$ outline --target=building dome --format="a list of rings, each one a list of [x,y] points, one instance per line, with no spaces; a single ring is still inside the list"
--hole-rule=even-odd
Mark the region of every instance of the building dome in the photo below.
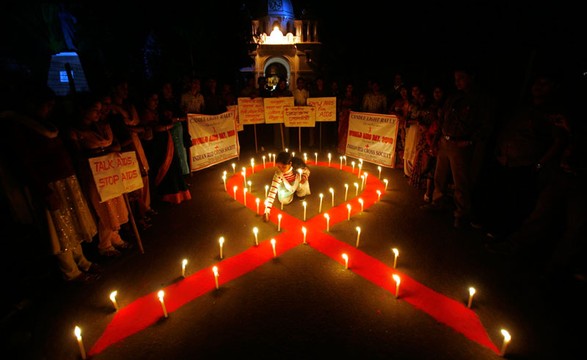
[[[295,18],[294,13],[293,7],[290,0],[267,0],[267,15],[272,18],[278,17],[286,19],[291,19]]]

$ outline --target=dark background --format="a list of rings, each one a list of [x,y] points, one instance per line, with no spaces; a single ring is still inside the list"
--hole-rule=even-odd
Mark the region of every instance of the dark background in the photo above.
[[[533,73],[548,71],[570,86],[583,86],[587,62],[581,41],[585,34],[578,5],[570,5],[563,2],[497,1],[360,1],[348,3],[330,0],[314,1],[292,0],[296,19],[313,19],[319,21],[319,36],[324,50],[316,66],[325,77],[364,82],[368,78],[378,78],[383,84],[390,83],[394,72],[402,72],[411,81],[430,83],[441,81],[450,83],[451,67],[465,63],[476,67],[480,76],[494,90],[518,94]],[[5,80],[15,76],[39,78],[46,77],[50,54],[65,50],[56,10],[60,6],[73,15],[74,43],[86,70],[91,87],[98,87],[113,74],[122,73],[142,81],[163,78],[177,79],[189,75],[214,76],[223,81],[240,82],[239,69],[251,64],[247,55],[251,19],[258,18],[266,10],[266,0],[244,1],[201,1],[187,2],[171,1],[159,2],[121,1],[3,2],[0,21],[1,31],[0,59]]]

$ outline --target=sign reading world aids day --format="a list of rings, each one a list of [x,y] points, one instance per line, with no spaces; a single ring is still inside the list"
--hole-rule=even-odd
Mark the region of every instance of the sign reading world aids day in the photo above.
[[[394,167],[396,160],[396,141],[398,130],[398,118],[394,115],[357,112],[351,112],[349,119],[348,139],[345,154],[349,156],[362,159],[371,163],[387,167]]]
[[[118,153],[112,153],[101,156],[88,159],[95,183],[102,202],[106,201],[126,193],[128,193],[143,187],[143,182],[134,150],[133,151]]]

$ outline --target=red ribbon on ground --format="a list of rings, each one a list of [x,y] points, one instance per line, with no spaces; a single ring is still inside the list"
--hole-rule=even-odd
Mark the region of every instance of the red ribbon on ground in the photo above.
[[[341,253],[347,253],[352,260],[350,270],[379,286],[389,291],[395,296],[395,284],[392,278],[392,274],[399,274],[401,281],[399,300],[407,302],[463,335],[498,354],[499,350],[491,340],[476,314],[460,302],[449,298],[423,285],[380,261],[366,254],[357,248],[335,238],[326,232],[326,220],[321,214],[312,218],[305,222],[274,207],[270,217],[271,222],[278,223],[278,213],[282,215],[281,226],[282,232],[275,238],[278,245],[275,250],[277,257],[302,243],[301,226],[307,227],[307,244],[340,263]],[[118,311],[106,328],[104,332],[88,352],[89,356],[98,354],[109,346],[154,324],[164,315],[156,291],[140,298]],[[205,268],[165,288],[165,304],[169,314],[198,297],[216,289],[216,285],[212,268]],[[265,240],[239,254],[223,260],[218,266],[218,280],[219,286],[246,274],[274,258],[273,249],[269,241]],[[364,211],[379,200],[378,189],[383,195],[385,186],[379,179],[369,175],[361,195]],[[360,212],[361,206],[357,197],[328,210],[330,227],[346,219],[348,215],[347,203],[352,204],[351,215]],[[227,180],[227,189],[232,190],[233,186],[243,183],[243,176],[239,172]],[[247,207],[256,212],[255,197],[247,192]],[[244,204],[244,192],[237,192],[236,200]],[[247,172],[263,170],[260,164],[253,169],[248,168]],[[351,167],[343,166],[342,170],[352,173]],[[328,167],[327,163],[316,164]]]

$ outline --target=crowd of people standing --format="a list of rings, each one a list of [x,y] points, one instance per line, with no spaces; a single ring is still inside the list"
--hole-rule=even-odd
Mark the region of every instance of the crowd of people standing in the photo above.
[[[101,91],[75,93],[59,99],[45,85],[30,91],[20,107],[2,113],[10,125],[6,145],[20,155],[4,165],[32,197],[32,204],[26,204],[40,217],[64,279],[76,282],[91,282],[99,276],[99,267],[84,256],[81,244],[95,240],[98,254],[104,257],[119,256],[132,246],[132,220],[140,231],[148,231],[161,203],[176,204],[191,200],[189,155],[191,144],[186,118],[188,113],[219,114],[237,103],[237,97],[293,97],[296,106],[305,106],[309,97],[336,97],[336,122],[327,122],[304,130],[305,148],[327,147],[345,155],[350,113],[354,111],[395,115],[398,120],[393,167],[400,169],[409,184],[421,192],[421,211],[453,213],[453,227],[481,229],[488,234],[488,251],[515,253],[556,240],[550,263],[551,269],[576,268],[585,257],[585,189],[580,185],[585,179],[585,129],[578,115],[561,97],[556,78],[538,73],[529,86],[527,95],[517,101],[501,99],[479,83],[475,72],[465,66],[452,71],[452,83],[423,83],[396,73],[387,85],[378,79],[369,79],[363,84],[335,79],[298,77],[292,89],[286,80],[281,78],[274,89],[268,87],[265,77],[248,77],[241,86],[214,78],[190,77],[180,82],[164,81],[138,88],[125,77],[114,79]],[[95,156],[132,151],[138,160],[143,187],[128,194],[101,202],[87,160]],[[260,141],[262,150],[296,145],[293,134],[281,124],[263,124],[255,129],[255,142]],[[22,139],[33,140],[35,146],[24,150]],[[251,140],[244,131],[241,142]]]

